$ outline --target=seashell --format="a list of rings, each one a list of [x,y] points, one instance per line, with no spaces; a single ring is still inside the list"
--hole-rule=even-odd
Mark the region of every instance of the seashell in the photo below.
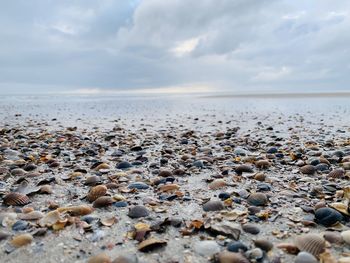
[[[305,165],[301,167],[300,170],[301,173],[311,175],[315,173],[316,172],[316,168],[312,165]]]
[[[268,203],[268,199],[266,195],[262,193],[254,193],[250,194],[247,200],[250,205],[257,206],[264,206]]]
[[[112,197],[108,196],[102,196],[98,198],[93,202],[93,207],[96,208],[100,208],[108,206],[112,204],[113,204],[114,200]]]
[[[163,185],[159,187],[159,191],[163,192],[167,192],[174,191],[180,189],[179,185],[175,184],[165,184],[167,185]]]
[[[67,212],[74,216],[80,216],[89,214],[93,212],[94,210],[93,208],[87,205],[81,205],[77,206],[63,207],[57,209],[57,211],[61,213],[63,212]]]
[[[317,234],[303,234],[305,235],[298,236],[295,240],[295,244],[298,248],[301,251],[305,251],[313,255],[318,258],[320,254],[324,252],[326,247],[326,243],[322,236],[321,236]]]
[[[215,180],[209,184],[209,189],[214,190],[221,188],[226,186],[226,181],[222,179],[217,179]]]
[[[43,194],[52,194],[53,190],[52,192],[52,188],[51,185],[42,185],[40,188],[40,193]]]
[[[311,254],[307,252],[303,251],[302,251],[298,253],[297,257],[296,257],[294,262],[297,263],[318,263],[318,260]]]
[[[344,162],[341,164],[344,169],[346,170],[350,170],[350,161],[346,162]]]
[[[255,162],[255,166],[259,169],[265,169],[269,167],[271,165],[269,161],[267,160],[259,160]]]
[[[209,201],[203,205],[203,210],[208,212],[209,211],[216,211],[223,210],[224,208],[224,206],[222,202],[220,201]]]
[[[271,241],[264,239],[258,239],[253,241],[256,247],[257,247],[267,252],[271,250],[272,250],[273,246],[273,243]]]
[[[3,203],[9,206],[17,206],[15,205],[21,206],[25,205],[29,203],[29,199],[26,195],[19,193],[15,192],[11,192],[3,197]]]
[[[324,239],[330,243],[333,244],[342,244],[344,241],[342,236],[339,232],[331,231],[326,231],[323,235]],[[349,232],[349,238],[350,236],[350,230]],[[350,242],[350,237],[349,240]]]
[[[241,232],[240,226],[237,224],[229,222],[222,222],[224,223],[219,223],[211,225],[209,229],[211,233],[215,234],[216,235],[220,235],[227,236],[237,241],[239,239]]]
[[[245,254],[246,257],[253,262],[257,262],[261,261],[261,260],[264,256],[264,251],[262,249],[258,248],[253,248],[253,249],[246,251]]]
[[[350,263],[350,257],[342,257],[338,259],[337,263]]]
[[[118,169],[127,169],[133,166],[128,162],[126,161],[121,161],[123,162],[118,163],[116,167]]]
[[[242,227],[243,231],[251,234],[256,235],[260,233],[260,229],[255,225],[250,223],[249,223],[242,225]]]
[[[150,238],[141,242],[138,246],[138,250],[143,252],[147,252],[155,249],[166,245],[168,243],[164,240],[160,240],[155,238]]]
[[[107,187],[103,185],[97,185],[99,186],[92,187],[87,195],[87,199],[89,202],[93,202],[100,197],[106,195],[107,191]]]
[[[172,177],[173,175],[173,173],[169,170],[161,170],[158,175],[158,176],[163,177]]]
[[[49,212],[39,221],[39,225],[42,227],[50,227],[52,226],[59,221],[63,220],[63,218],[61,218],[61,214],[56,210]]]
[[[343,220],[343,216],[336,210],[328,207],[324,207],[317,209],[315,212],[315,221],[327,227],[331,226]]]
[[[28,172],[23,169],[20,168],[16,168],[11,170],[11,174],[14,176],[23,176]]]
[[[113,199],[116,201],[124,201],[127,199],[123,196],[118,194],[114,194],[116,195],[113,195]]]
[[[133,207],[129,210],[128,216],[132,218],[136,218],[145,217],[149,215],[149,212],[147,208],[143,206],[139,205],[137,205]]]
[[[345,173],[344,169],[340,168],[339,169],[335,169],[331,171],[328,175],[329,178],[340,178],[344,177]]]
[[[85,185],[89,185],[91,186],[101,183],[101,178],[98,176],[90,176],[88,177],[87,177],[84,183]]]
[[[30,244],[33,240],[33,236],[31,234],[25,233],[27,234],[21,234],[13,237],[13,238],[10,242],[10,244],[16,248],[24,246]]]
[[[139,261],[136,255],[121,255],[114,259],[112,263],[138,263]]]
[[[235,172],[240,175],[243,173],[252,173],[254,172],[252,168],[250,166],[242,164],[243,165],[239,165],[235,167]]]
[[[263,182],[261,181],[265,181],[266,177],[267,176],[263,173],[257,173],[254,177],[255,180]]]
[[[240,251],[244,252],[248,250],[248,247],[239,241],[232,241],[234,242],[230,242],[227,246],[227,250],[231,252],[242,252]]]
[[[341,232],[341,236],[344,241],[348,244],[350,244],[350,230],[346,230],[346,231]]]
[[[86,262],[91,263],[110,263],[112,262],[108,255],[104,253],[101,253],[101,254],[90,257],[88,261]]]
[[[299,251],[298,247],[296,245],[289,243],[278,243],[276,247],[285,251],[290,254],[297,254]]]
[[[221,252],[216,255],[215,256],[215,262],[222,263],[249,263],[250,261],[240,253],[236,253],[227,251],[222,251],[224,252]]]
[[[38,211],[31,211],[31,212],[23,214],[19,214],[19,219],[26,220],[36,220],[40,219],[44,217],[44,214],[42,212]]]
[[[99,171],[103,169],[109,170],[110,168],[110,166],[106,163],[102,163],[100,164],[94,168],[94,170]]]
[[[4,240],[11,236],[11,234],[9,233],[5,233],[7,232],[0,231],[0,241]]]
[[[130,189],[133,189],[144,190],[149,188],[149,185],[145,184],[147,183],[139,182],[135,182],[128,185],[129,190]]]
[[[110,218],[101,219],[100,221],[103,226],[108,226],[108,227],[113,225],[118,221],[116,217],[114,216]]]
[[[330,207],[333,208],[341,213],[346,215],[349,216],[350,216],[350,213],[348,211],[348,206],[343,203],[339,202],[334,202],[336,203],[332,203],[331,202]]]

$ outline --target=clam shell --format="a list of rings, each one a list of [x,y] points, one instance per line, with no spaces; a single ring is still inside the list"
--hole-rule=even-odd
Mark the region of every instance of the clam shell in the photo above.
[[[208,212],[209,211],[216,211],[223,210],[224,208],[224,206],[222,202],[220,201],[209,201],[203,205],[203,210]]]
[[[344,169],[338,168],[340,169],[335,169],[331,171],[328,175],[329,178],[340,178],[344,177],[345,173]]]
[[[23,214],[18,215],[19,219],[26,220],[36,220],[40,219],[44,217],[44,214],[42,212],[38,211],[31,211],[31,212]]]
[[[299,252],[299,253],[295,259],[294,263],[318,263],[318,260],[311,254],[307,252],[303,251],[301,252]]]
[[[110,263],[112,262],[108,255],[104,253],[101,253],[101,254],[90,257],[88,261],[86,262],[91,263]]]
[[[159,187],[159,191],[164,192],[174,191],[179,189],[180,188],[179,185],[175,184],[165,184],[167,185],[163,185]]]
[[[16,205],[20,206],[25,205],[29,203],[29,198],[25,195],[20,193],[14,192],[12,192],[4,196],[3,200],[4,204],[8,205],[9,206],[16,206]]]
[[[301,173],[310,175],[315,173],[316,172],[316,168],[312,165],[305,165],[301,167],[300,170]]]
[[[209,184],[209,189],[214,190],[221,188],[226,186],[226,181],[222,179],[217,179],[215,180]]]
[[[270,251],[273,247],[273,243],[271,241],[264,239],[256,239],[258,240],[254,240],[254,242],[255,246],[265,251]]]
[[[337,223],[338,222],[343,220],[343,215],[342,217],[341,213],[334,209],[327,207],[321,207],[315,211],[315,221],[327,227],[331,226]]]
[[[138,263],[139,261],[136,255],[121,255],[114,259],[112,263]]]
[[[110,169],[110,166],[106,163],[102,163],[100,164],[93,169],[97,171],[104,169]]]
[[[307,234],[299,236],[295,239],[295,244],[298,248],[301,251],[305,251],[315,256],[315,257],[319,257],[320,254],[324,252],[326,247],[326,243],[323,237],[317,234]]]
[[[155,238],[149,238],[149,239],[142,241],[138,246],[138,250],[139,250],[143,252],[147,252],[155,249],[166,245],[168,243],[164,240],[160,240]]]
[[[241,164],[243,165],[237,165],[239,166],[235,167],[235,171],[237,174],[248,173],[252,173],[254,172],[252,168],[253,167],[251,167],[247,165]]]
[[[129,210],[128,216],[132,218],[136,218],[145,217],[149,215],[149,212],[147,208],[143,206],[137,205],[133,207]]]
[[[87,205],[78,205],[80,206],[62,207],[57,209],[57,211],[61,213],[64,212],[69,212],[71,215],[76,216],[80,216],[89,214],[93,212],[94,210],[93,208]]]
[[[260,233],[260,231],[259,227],[256,226],[256,225],[249,223],[242,225],[242,227],[243,231],[251,234],[256,235]]]
[[[222,263],[249,263],[250,261],[245,257],[242,254],[233,252],[224,251],[219,253],[215,256],[215,262]]]
[[[108,196],[102,196],[98,198],[93,202],[93,207],[95,208],[99,208],[108,206],[112,204],[113,204],[114,200],[112,197]]]
[[[266,177],[267,176],[263,173],[259,172],[260,173],[257,173],[254,177],[255,180],[263,182],[261,181],[265,181]]]
[[[350,244],[350,230],[346,230],[346,231],[341,232],[341,236],[344,241],[348,244]]]
[[[98,176],[91,176],[87,177],[84,183],[85,185],[89,185],[92,186],[97,184],[101,182],[101,178]]]
[[[50,227],[59,221],[63,220],[62,219],[60,213],[56,210],[49,212],[39,221],[39,225],[42,227]]]
[[[251,194],[250,194],[247,200],[250,205],[259,206],[263,206],[267,204],[268,203],[268,199],[266,195],[262,193],[253,193]]]
[[[13,238],[10,242],[11,245],[17,248],[23,246],[30,244],[33,240],[33,236],[31,234],[25,233],[27,234],[21,234],[14,237]]]
[[[106,195],[107,191],[107,187],[103,185],[97,185],[99,186],[92,187],[89,192],[87,196],[87,199],[89,202],[93,202],[100,197]]]

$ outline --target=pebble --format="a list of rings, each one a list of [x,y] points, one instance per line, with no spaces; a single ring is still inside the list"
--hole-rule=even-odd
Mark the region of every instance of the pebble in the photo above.
[[[216,253],[220,252],[220,246],[216,243],[218,242],[207,240],[209,241],[200,241],[195,243],[194,246],[194,251],[198,254],[202,256],[207,257],[214,255]]]
[[[203,205],[203,210],[206,211],[216,211],[223,210],[224,208],[224,206],[222,202],[220,201],[209,201]]]

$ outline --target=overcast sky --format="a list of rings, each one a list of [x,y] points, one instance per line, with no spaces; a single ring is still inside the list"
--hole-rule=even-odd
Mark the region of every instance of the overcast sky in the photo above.
[[[91,92],[119,90],[165,90],[228,91],[237,92],[256,91],[260,92],[275,91],[285,92],[350,90],[350,1],[346,0],[290,0],[286,1],[262,0],[87,0],[74,1],[70,0],[18,0],[8,1],[2,0],[0,7],[0,92]]]

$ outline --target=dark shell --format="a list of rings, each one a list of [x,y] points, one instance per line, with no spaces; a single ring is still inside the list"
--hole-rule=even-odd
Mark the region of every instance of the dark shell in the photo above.
[[[270,251],[273,247],[273,243],[271,241],[264,239],[257,239],[259,240],[254,240],[254,242],[255,246],[265,251]]]
[[[87,177],[84,183],[85,185],[89,185],[92,186],[100,183],[101,182],[101,178],[97,176],[91,176]]]
[[[343,215],[342,217],[341,213],[334,209],[327,207],[323,207],[318,209],[315,211],[315,221],[318,223],[323,225],[327,227],[331,226],[343,220]]]
[[[111,205],[114,201],[112,197],[108,196],[102,196],[98,198],[93,202],[93,207],[95,208],[99,208]]]
[[[248,247],[239,241],[232,241],[234,242],[230,242],[227,246],[227,250],[231,252],[239,252],[243,251],[244,252],[248,250]]]
[[[142,182],[135,182],[128,185],[129,190],[130,189],[136,189],[141,190],[148,189],[149,187],[148,185]]]
[[[305,165],[301,167],[300,170],[301,173],[310,175],[315,173],[316,172],[316,168],[312,165]]]
[[[260,233],[260,229],[255,225],[250,223],[249,223],[242,225],[242,227],[243,231],[251,234],[256,235]]]
[[[99,185],[90,189],[90,190],[87,196],[87,200],[90,202],[92,202],[99,198],[100,197],[104,196],[107,192],[107,187],[103,185]]]
[[[315,234],[306,234],[304,235],[298,236],[295,241],[295,245],[297,246],[300,251],[305,251],[317,257],[322,253],[323,253],[326,247],[326,243],[324,239],[319,235]]]
[[[209,201],[203,205],[203,210],[206,211],[216,211],[223,210],[224,208],[224,206],[222,202],[220,201]]]
[[[139,205],[137,205],[133,207],[129,210],[128,216],[132,218],[136,218],[145,217],[149,215],[149,212],[147,208],[143,206]]]
[[[262,193],[254,193],[250,195],[247,200],[250,205],[257,206],[263,206],[267,204],[268,203],[268,199],[266,195]]]
[[[237,165],[239,166],[235,167],[235,171],[237,174],[248,173],[252,173],[254,172],[252,168],[252,167],[242,164],[244,165]]]
[[[328,175],[328,177],[333,178],[342,178],[345,174],[345,173],[344,169],[338,168],[340,169],[335,169],[331,171]]]
[[[127,169],[133,166],[128,162],[126,161],[121,161],[123,162],[118,163],[116,167],[118,169]]]
[[[16,192],[12,192],[4,196],[3,200],[4,204],[11,206],[11,205],[14,206],[18,205],[19,206],[25,205],[29,203],[29,199],[26,195],[19,193]]]
[[[172,172],[169,170],[161,170],[158,175],[161,177],[169,177],[173,176]]]
[[[240,253],[236,253],[227,251],[225,251],[218,253],[215,257],[215,262],[220,263],[249,263],[250,261]]]

